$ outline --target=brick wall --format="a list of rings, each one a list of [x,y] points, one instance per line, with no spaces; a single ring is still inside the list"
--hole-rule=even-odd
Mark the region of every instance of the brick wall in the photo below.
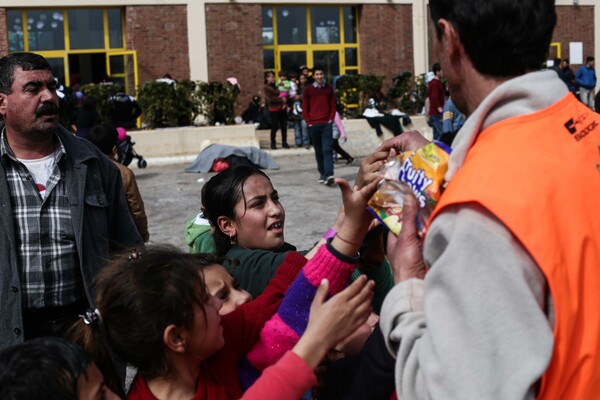
[[[362,74],[368,74],[385,75],[387,79],[384,84],[384,90],[388,87],[393,77],[404,71],[414,72],[414,59],[412,20],[412,5],[388,5],[363,5],[360,10],[359,23],[360,70]]]
[[[0,58],[9,53],[8,52],[8,36],[6,26],[7,26],[6,13],[6,8],[0,8]]]
[[[208,75],[210,81],[217,81],[224,82],[229,77],[237,77],[242,90],[236,103],[236,115],[240,114],[248,105],[252,96],[257,94],[262,95],[262,89],[264,84],[263,73],[262,27],[261,4],[206,4],[206,15]]]
[[[137,50],[139,78],[140,85],[146,81],[160,78],[166,73],[170,73],[173,79],[190,79],[190,74],[188,44],[187,9],[185,5],[178,6],[174,5],[167,6],[128,6],[125,10],[125,22],[126,46],[127,50]]]
[[[556,10],[558,18],[552,41],[561,43],[562,53],[560,58],[569,58],[569,42],[583,42],[583,60],[584,64],[587,56],[594,56],[594,6],[557,6]],[[574,70],[580,64],[571,64]],[[600,55],[595,55],[597,59]]]

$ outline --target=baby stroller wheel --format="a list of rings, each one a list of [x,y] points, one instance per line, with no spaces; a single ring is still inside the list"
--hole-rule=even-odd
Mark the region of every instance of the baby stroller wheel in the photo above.
[[[147,167],[147,161],[142,158],[143,159],[138,160],[138,167],[142,169]]]

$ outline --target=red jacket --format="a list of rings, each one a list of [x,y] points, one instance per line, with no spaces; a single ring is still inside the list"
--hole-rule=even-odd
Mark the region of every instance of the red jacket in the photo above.
[[[223,333],[225,341],[225,346],[203,363],[198,382],[197,393],[193,400],[218,400],[241,399],[242,395],[237,372],[237,364],[243,356],[248,353],[258,340],[260,333],[266,321],[270,319],[278,308],[287,290],[307,260],[297,252],[289,252],[284,261],[263,293],[254,300],[239,307],[233,312],[222,317]],[[262,385],[251,391],[245,399],[253,399],[271,389],[269,383],[269,379],[281,380],[281,372],[293,366],[305,383],[307,379],[312,380],[316,379],[305,362],[294,354],[287,354],[282,365],[276,364],[269,374],[270,378],[263,378]],[[155,400],[156,398],[150,391],[142,375],[137,375],[128,394],[128,400]],[[295,385],[291,383],[285,390],[293,390]],[[268,395],[261,398],[280,398]],[[299,378],[296,383],[301,383]]]
[[[442,114],[440,113],[443,108],[445,100],[445,95],[443,85],[439,79],[435,78],[430,81],[428,88],[429,106],[430,104],[429,114],[430,116]]]
[[[336,102],[332,87],[326,84],[320,87],[315,87],[316,83],[307,86],[304,90],[302,106],[304,119],[308,125],[327,123],[334,120],[336,111]]]

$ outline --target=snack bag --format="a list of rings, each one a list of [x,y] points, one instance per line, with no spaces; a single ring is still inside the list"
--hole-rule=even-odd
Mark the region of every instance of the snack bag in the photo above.
[[[435,142],[427,145],[417,150],[401,153],[394,159],[384,164],[380,172],[384,178],[380,183],[378,189],[368,203],[368,209],[397,236],[400,232],[402,224],[402,216],[403,198],[405,194],[412,193],[417,200],[420,209],[417,220],[417,227],[421,235],[425,233],[427,222],[441,195],[441,190],[449,159],[450,147],[440,142]]]

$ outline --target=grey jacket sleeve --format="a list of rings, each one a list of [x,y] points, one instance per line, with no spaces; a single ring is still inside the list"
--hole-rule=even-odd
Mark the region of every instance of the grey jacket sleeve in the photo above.
[[[538,383],[550,360],[553,346],[551,301],[543,275],[525,250],[498,220],[484,209],[475,205],[451,208],[438,216],[430,228],[425,245],[424,253],[427,264],[432,266],[424,281],[416,279],[403,282],[395,286],[384,301],[380,323],[389,350],[396,358],[395,380],[398,397],[402,399],[534,399]]]

